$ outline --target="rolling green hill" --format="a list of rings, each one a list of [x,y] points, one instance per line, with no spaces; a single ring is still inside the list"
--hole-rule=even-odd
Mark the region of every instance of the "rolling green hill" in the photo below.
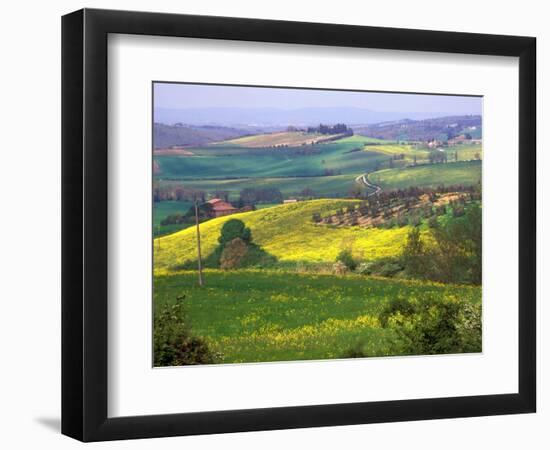
[[[374,145],[370,151],[360,151],[369,138],[358,136],[353,136],[327,143],[294,147],[276,148],[251,148],[231,146],[217,146],[188,149],[196,156],[155,156],[155,161],[161,170],[154,176],[158,179],[185,180],[263,177],[292,177],[354,174],[371,171],[379,162],[388,160],[388,155],[377,153]]]
[[[205,258],[215,249],[221,228],[226,221],[234,218],[242,220],[251,230],[254,242],[261,245],[263,249],[278,258],[281,264],[289,263],[293,264],[302,263],[306,264],[333,263],[337,255],[342,248],[352,247],[354,253],[358,258],[370,260],[385,257],[399,255],[407,237],[409,227],[390,229],[365,229],[358,227],[338,228],[326,225],[315,225],[311,219],[314,212],[325,216],[351,204],[359,204],[358,200],[345,200],[323,199],[281,205],[270,208],[213,219],[201,224],[201,236],[202,252]],[[189,228],[173,234],[155,239],[155,271],[160,273],[168,269],[176,268],[185,262],[196,260],[196,237],[194,228]]]
[[[413,186],[435,188],[440,185],[446,185],[446,186],[458,184],[471,185],[478,183],[481,179],[481,161],[467,161],[454,163],[424,165],[413,167],[409,167],[389,169],[382,170],[369,174],[369,180],[386,190],[407,188]]]

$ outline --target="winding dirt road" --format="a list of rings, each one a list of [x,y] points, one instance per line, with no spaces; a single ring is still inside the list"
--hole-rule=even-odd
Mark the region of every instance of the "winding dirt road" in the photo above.
[[[357,177],[356,177],[355,181],[361,185],[362,185],[367,188],[373,189],[374,191],[368,194],[367,197],[371,196],[376,195],[382,191],[382,188],[379,186],[368,181],[368,173],[366,173]]]

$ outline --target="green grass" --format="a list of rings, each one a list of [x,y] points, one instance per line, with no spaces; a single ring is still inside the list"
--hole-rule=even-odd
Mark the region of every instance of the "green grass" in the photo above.
[[[391,299],[402,297],[410,299],[431,296],[440,299],[460,299],[476,303],[481,302],[481,288],[411,281],[372,278],[355,275],[342,276],[301,274],[272,271],[243,270],[226,272],[213,270],[205,272],[205,287],[197,287],[197,275],[193,272],[180,272],[168,275],[156,276],[154,280],[154,295],[155,309],[185,294],[184,305],[187,319],[193,335],[205,339],[211,349],[222,354],[224,363],[233,363],[341,358],[350,349],[360,345],[369,356],[391,355],[389,344],[396,341],[392,329],[381,328],[377,318],[380,311]]]
[[[410,167],[380,170],[369,175],[369,180],[387,190],[396,189],[403,189],[411,186],[426,187],[431,187],[435,188],[440,185],[446,185],[446,186],[458,184],[471,185],[478,183],[481,179],[481,161],[474,161],[470,162],[462,162],[442,164],[423,165],[414,167]]]
[[[388,155],[397,155],[404,154],[406,159],[411,160],[417,155],[418,160],[427,159],[429,154],[428,150],[420,148],[419,150],[412,145],[404,144],[397,145],[397,144],[390,145],[365,146],[364,151],[372,151]]]
[[[201,243],[203,256],[207,257],[216,247],[221,228],[226,221],[232,219],[240,219],[251,229],[254,242],[260,245],[264,250],[278,258],[282,265],[333,263],[342,248],[352,246],[354,255],[361,259],[372,260],[384,257],[396,256],[400,253],[407,238],[409,227],[390,229],[351,227],[340,228],[327,225],[315,225],[311,219],[314,212],[325,216],[351,204],[359,204],[358,200],[321,199],[281,205],[266,209],[231,215],[210,220],[201,224]],[[189,228],[173,234],[155,239],[155,271],[161,272],[178,267],[186,261],[196,261],[196,238],[194,229]],[[158,250],[158,239],[160,239],[160,250]]]
[[[168,216],[178,213],[182,214],[186,213],[192,204],[191,202],[179,201],[164,201],[160,202],[155,202],[153,208],[153,233],[155,237],[173,233],[189,226],[186,224],[179,224],[161,225],[161,221]]]
[[[446,151],[448,153],[448,157],[449,161],[454,161],[455,152],[457,153],[459,161],[468,161],[482,158],[482,148],[481,144],[464,143],[464,144],[457,145],[447,148]]]

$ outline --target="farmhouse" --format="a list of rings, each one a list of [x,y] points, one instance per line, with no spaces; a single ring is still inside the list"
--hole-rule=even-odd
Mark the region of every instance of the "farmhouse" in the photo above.
[[[229,215],[238,212],[238,209],[228,202],[222,200],[218,198],[214,198],[206,202],[212,206],[212,217],[219,217]]]

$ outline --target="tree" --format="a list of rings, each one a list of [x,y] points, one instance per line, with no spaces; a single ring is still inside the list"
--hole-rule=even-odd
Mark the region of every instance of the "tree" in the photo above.
[[[414,276],[423,275],[425,274],[426,267],[425,254],[426,254],[424,245],[422,241],[419,228],[415,227],[408,234],[407,242],[404,248],[402,256],[403,256],[403,263],[409,273]]]
[[[357,264],[355,260],[352,255],[351,250],[347,249],[343,249],[345,250],[341,250],[336,259],[336,262],[342,263],[348,269],[352,271],[356,268]]]
[[[320,223],[322,219],[320,213],[316,212],[318,213],[313,213],[312,217],[312,221],[315,223]]]
[[[250,243],[252,240],[251,230],[240,220],[236,219],[230,219],[222,227],[220,236],[218,239],[218,241],[222,246],[231,241],[237,238],[241,239],[246,243]]]

